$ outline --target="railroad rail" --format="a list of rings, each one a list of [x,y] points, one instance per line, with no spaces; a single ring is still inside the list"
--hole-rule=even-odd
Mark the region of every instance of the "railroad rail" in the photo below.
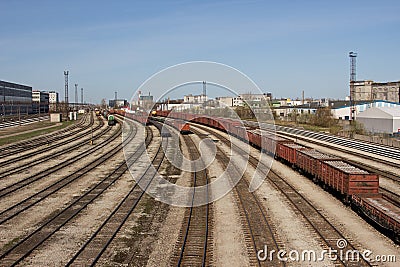
[[[58,157],[76,150],[77,149],[86,145],[87,145],[90,138],[87,138],[77,143],[62,150],[60,150],[50,155],[44,155],[31,161],[18,165],[18,167],[10,168],[0,173],[0,180],[5,178],[11,175],[19,173],[30,168],[39,164]],[[52,150],[53,147],[48,147],[41,150],[31,153],[15,158],[5,161],[0,164],[0,167],[2,167],[36,155],[39,155]],[[66,160],[62,162],[58,165],[51,168],[60,168],[69,164],[76,162],[81,159],[85,156],[89,155],[89,151],[93,152],[98,149],[99,146],[95,146],[77,156]],[[94,134],[93,139],[95,140],[100,137],[108,133],[111,129],[109,126],[101,131]],[[39,174],[42,174],[50,171],[50,169],[45,169],[39,173],[32,176],[29,178],[35,177]],[[101,129],[101,125],[97,128]]]
[[[75,265],[84,266],[95,266],[114,239],[127,220],[135,210],[139,202],[145,193],[145,191],[138,186],[139,182],[144,189],[147,189],[156,175],[164,159],[163,145],[167,145],[169,139],[163,139],[164,144],[160,144],[151,164],[145,169],[141,177],[138,178],[135,184],[128,193],[102,224],[81,247],[78,252],[74,255],[66,265],[67,266]]]
[[[87,125],[86,122],[88,115],[83,116],[78,122],[63,129],[53,132],[49,134],[38,136],[40,137],[35,137],[28,140],[21,141],[7,145],[2,147],[2,151],[1,156],[4,157],[11,155],[15,155],[16,153],[20,153],[39,146],[48,145],[53,142],[61,140],[69,137],[81,132],[86,129],[90,128],[94,124],[94,120],[93,116],[90,116],[89,122]]]
[[[184,217],[184,223],[180,231],[180,240],[176,243],[174,255],[171,258],[171,265],[180,266],[210,266],[210,259],[209,254],[211,250],[210,245],[212,244],[211,240],[210,231],[212,219],[212,204],[208,204],[209,191],[207,186],[203,196],[195,187],[207,185],[209,180],[207,169],[197,170],[198,166],[194,165],[194,170],[192,170],[192,181],[193,193],[191,197],[191,207],[186,210]],[[200,158],[200,154],[193,140],[188,136],[183,136],[184,140],[188,148],[191,161]],[[205,199],[207,204],[195,207],[193,205],[195,199]]]
[[[34,231],[19,241],[1,255],[0,259],[4,263],[13,266],[19,263],[27,257],[37,248],[47,240],[62,227],[73,219],[84,209],[110,187],[127,171],[128,167],[125,161],[100,181],[92,186],[82,195],[76,199],[65,208],[49,218],[38,228]],[[96,161],[97,166],[101,164],[118,153],[120,153],[124,146],[136,136],[136,129],[130,132],[130,134],[122,145],[117,149],[110,153],[108,153],[105,159],[98,158]],[[129,161],[131,165],[142,155],[146,148],[150,143],[153,137],[150,131],[147,128],[145,144],[141,145],[137,151],[132,156]],[[85,175],[88,172],[81,172],[81,176]]]
[[[255,194],[249,191],[249,185],[248,180],[241,178],[234,188],[234,193],[240,212],[240,216],[242,220],[242,224],[246,238],[246,245],[248,249],[249,258],[251,266],[262,266],[266,264],[257,257],[257,252],[265,247],[265,245],[274,250],[278,251],[283,248],[279,239],[276,235],[276,228],[271,219],[258,198]],[[216,156],[220,163],[226,168],[230,160],[221,149],[217,147],[218,149]],[[285,266],[285,263],[274,258],[269,264],[276,266]],[[236,177],[240,175],[235,168],[234,173],[228,173],[232,177]],[[201,135],[199,131],[191,127],[191,132]],[[204,130],[209,131],[208,127],[199,126]]]
[[[84,137],[88,136],[88,132],[82,132],[82,129],[78,129],[78,131],[74,132],[70,135],[67,136],[61,135],[56,138],[58,140],[67,139],[62,142],[50,145],[51,140],[43,142],[44,141],[40,140],[36,143],[33,139],[29,146],[18,149],[19,148],[9,150],[7,153],[2,154],[2,157],[10,156],[11,154],[16,156],[0,162],[0,167],[2,167],[10,164],[16,162],[38,155],[40,155],[52,149],[57,148],[62,145],[68,144],[72,142],[80,139]],[[93,128],[93,132],[94,132],[100,129],[104,126],[104,121],[100,119],[98,124]],[[110,129],[105,128],[101,134],[95,134],[94,138],[96,138]],[[29,152],[25,154],[20,155],[18,154],[24,152]],[[89,137],[86,137],[86,143],[89,139]],[[59,133],[55,133],[55,136],[59,135]],[[75,135],[71,138],[67,138],[71,136],[71,135]],[[32,151],[28,151],[31,149],[36,149]],[[54,138],[53,141],[57,141]],[[41,148],[37,147],[44,146]]]
[[[323,245],[327,248],[335,249],[339,252],[341,249],[338,245],[338,240],[345,240],[347,244],[346,249],[356,250],[356,247],[333,225],[325,217],[318,209],[313,206],[313,204],[302,195],[282,177],[271,169],[267,174],[264,169],[269,170],[268,166],[266,166],[256,158],[250,155],[249,162],[252,166],[267,176],[268,180],[287,198],[295,209],[300,212],[309,225],[319,236]],[[370,263],[362,258],[358,261],[347,261],[341,258],[339,254],[336,263],[342,266],[374,266]],[[211,132],[227,145],[230,145],[229,140],[221,134],[214,130]],[[233,144],[233,148],[240,153],[244,151],[239,147]],[[199,127],[207,130],[207,127],[201,126]],[[263,167],[257,167],[260,163]]]
[[[42,179],[53,173],[58,170],[60,170],[74,163],[78,162],[104,146],[104,145],[113,140],[118,136],[114,134],[105,139],[104,142],[97,145],[87,150],[75,157],[69,158],[58,164],[43,170],[30,176],[4,187],[0,189],[0,198],[6,195]],[[75,150],[83,146],[88,142],[84,141],[78,143],[63,150],[57,152],[49,156],[46,155],[35,160],[21,165],[15,168],[12,168],[1,173],[0,180],[4,179],[9,176],[15,174],[19,173],[25,170],[44,162]],[[96,133],[96,138],[109,132],[111,128],[106,128],[106,129],[97,134]]]
[[[7,209],[0,212],[0,225],[16,216],[22,212],[35,205],[74,181],[82,177],[82,176],[112,157],[118,150],[111,148],[104,156],[100,157],[83,167],[56,181],[52,184],[17,203]],[[70,165],[71,164],[61,164],[45,170],[40,173],[25,179],[13,185],[8,189],[4,189],[2,197],[3,197],[25,186],[50,175],[57,172],[57,171]],[[99,144],[82,154],[82,157],[89,155],[96,150],[106,146],[110,143],[118,138],[122,132],[120,128],[119,130],[114,132],[114,134],[108,137],[104,142]]]

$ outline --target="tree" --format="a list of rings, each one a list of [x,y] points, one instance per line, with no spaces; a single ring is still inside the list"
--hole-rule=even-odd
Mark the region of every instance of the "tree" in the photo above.
[[[332,126],[338,122],[333,118],[331,111],[332,110],[328,107],[324,107],[326,108],[318,108],[314,116],[312,117],[311,122],[313,124],[317,126],[324,127],[328,127]]]

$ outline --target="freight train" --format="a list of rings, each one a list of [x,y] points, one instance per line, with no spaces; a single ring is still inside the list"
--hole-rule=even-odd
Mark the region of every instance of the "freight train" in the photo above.
[[[397,243],[400,243],[400,208],[383,198],[379,191],[379,175],[367,171],[355,166],[343,159],[332,155],[326,154],[314,149],[298,144],[292,140],[277,136],[273,133],[262,130],[244,127],[240,121],[226,118],[220,118],[188,113],[178,113],[167,111],[156,111],[157,116],[173,118],[189,122],[194,122],[215,128],[228,133],[244,141],[296,169],[310,178],[316,183],[339,198],[346,204],[350,205],[358,213]]]
[[[127,111],[120,109],[114,109],[110,110],[111,115],[112,114],[116,114],[129,118],[138,122],[144,125],[148,125],[150,123],[148,114],[147,114],[143,112],[138,112],[132,113],[134,112]]]
[[[162,119],[154,117],[151,118],[152,121],[155,120],[166,124],[176,129],[182,134],[190,134],[191,132],[189,123],[186,122],[182,120],[176,119],[162,118]]]

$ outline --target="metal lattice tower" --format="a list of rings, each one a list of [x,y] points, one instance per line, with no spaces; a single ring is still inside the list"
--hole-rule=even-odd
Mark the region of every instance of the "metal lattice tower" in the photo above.
[[[349,52],[350,62],[350,120],[352,120],[354,119],[355,111],[355,91],[356,71],[356,63],[357,53],[353,52]]]
[[[355,82],[356,80],[356,63],[357,53],[353,52],[349,52],[350,62],[350,80],[351,82]]]
[[[81,102],[82,106],[84,103],[84,99],[83,96],[84,98],[83,92],[83,88],[81,88]]]
[[[64,71],[65,81],[65,103],[67,104],[69,103],[68,96],[68,79],[69,71]]]

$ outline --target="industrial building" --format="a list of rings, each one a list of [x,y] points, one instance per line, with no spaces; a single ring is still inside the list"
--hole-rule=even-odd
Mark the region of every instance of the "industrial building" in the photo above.
[[[393,102],[400,102],[400,81],[394,82],[386,82],[380,83],[369,80],[364,81],[354,81],[354,101],[364,101],[383,100]]]
[[[32,113],[32,87],[24,85],[3,81],[0,81],[0,100],[1,108],[0,110],[1,116],[5,116],[23,114],[28,114]]]
[[[385,133],[387,134],[400,133],[400,107],[374,107],[368,109],[365,111],[360,113],[357,117],[357,121],[363,124],[364,128],[368,131],[372,133]]]
[[[362,112],[363,112],[369,108],[376,107],[400,107],[400,103],[381,100],[377,100],[373,101],[355,101],[354,104],[354,114],[355,118]],[[348,101],[329,101],[329,106],[331,109],[332,114],[335,119],[345,120],[349,120],[350,116],[350,102]]]
[[[109,100],[109,106],[113,108],[115,108],[128,107],[129,105],[128,101],[125,99],[111,99],[113,100]]]

